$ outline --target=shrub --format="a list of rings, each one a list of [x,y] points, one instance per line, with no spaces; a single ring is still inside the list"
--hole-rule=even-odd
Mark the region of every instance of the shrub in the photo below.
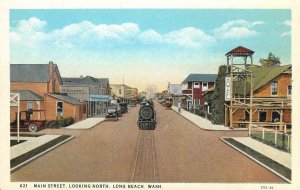
[[[65,126],[68,126],[74,124],[74,119],[71,117],[69,117],[65,119]]]
[[[48,125],[49,128],[58,128],[58,121],[54,120],[53,120],[49,122]]]

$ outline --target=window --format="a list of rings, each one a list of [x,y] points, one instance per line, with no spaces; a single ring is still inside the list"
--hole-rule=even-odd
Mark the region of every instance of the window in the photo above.
[[[195,82],[194,84],[194,88],[200,88],[200,86],[199,82]]]
[[[194,102],[195,105],[199,105],[199,99],[195,99]]]
[[[208,88],[208,83],[206,82],[202,82],[202,91],[209,89]]]
[[[33,110],[33,103],[34,102],[31,101],[27,102],[27,110],[31,110],[29,109]]]
[[[122,94],[122,90],[120,88],[119,90],[119,94],[121,95]]]
[[[271,95],[276,96],[278,93],[278,82],[276,81],[272,81],[271,84]]]
[[[280,114],[279,113],[275,111],[276,112],[272,112],[272,122],[279,122],[280,120]]]
[[[288,96],[291,96],[292,94],[292,86],[290,84],[288,87]]]
[[[56,107],[56,112],[57,114],[55,115],[59,116],[63,116],[63,102],[57,102]]]
[[[191,89],[192,87],[192,82],[188,82],[188,89]]]
[[[266,122],[267,116],[267,112],[265,111],[260,111],[259,114],[259,122]]]

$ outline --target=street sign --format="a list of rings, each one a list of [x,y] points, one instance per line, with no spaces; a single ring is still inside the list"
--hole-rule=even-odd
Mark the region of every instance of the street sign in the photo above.
[[[231,77],[225,77],[225,101],[230,101],[231,97]]]

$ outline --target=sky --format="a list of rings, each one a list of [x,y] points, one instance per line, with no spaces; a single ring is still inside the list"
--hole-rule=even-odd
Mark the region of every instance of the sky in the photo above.
[[[58,65],[61,76],[66,77],[92,76],[96,78],[109,78],[111,84],[119,84],[124,82],[131,87],[136,87],[141,91],[150,86],[156,86],[159,91],[166,89],[169,82],[173,84],[180,83],[191,73],[217,74],[219,65],[226,64],[225,54],[237,46],[243,46],[254,51],[254,63],[259,64],[259,59],[268,57],[269,51],[278,56],[283,64],[291,64],[291,10],[277,9],[253,9],[249,10],[245,9],[236,10],[224,9],[52,9],[34,10],[11,9],[10,14],[10,64],[47,64],[50,60]]]

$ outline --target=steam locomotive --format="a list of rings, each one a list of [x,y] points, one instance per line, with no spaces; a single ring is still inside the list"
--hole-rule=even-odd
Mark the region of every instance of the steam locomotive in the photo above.
[[[139,112],[139,117],[137,123],[140,130],[154,130],[156,126],[156,113],[154,110],[154,106],[152,101],[143,101],[145,102],[141,102],[141,106]]]

